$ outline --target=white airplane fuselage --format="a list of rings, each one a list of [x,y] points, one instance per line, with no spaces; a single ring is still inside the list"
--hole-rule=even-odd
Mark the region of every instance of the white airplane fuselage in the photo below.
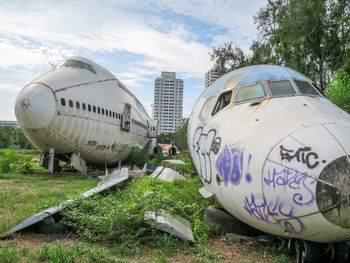
[[[57,155],[63,155],[71,153],[76,153],[89,164],[97,165],[112,164],[127,157],[134,145],[142,149],[149,141],[150,118],[144,108],[134,95],[111,73],[96,63],[82,57],[70,57],[50,71],[37,78],[23,88],[17,96],[15,104],[15,112],[21,128],[25,134],[37,148],[44,152],[48,152],[52,147]]]
[[[350,239],[350,116],[325,98],[306,77],[288,68],[277,66],[260,66],[247,67],[228,73],[217,80],[202,93],[191,114],[188,129],[188,143],[192,159],[206,189],[215,195],[220,204],[229,212],[240,220],[262,231],[280,236],[297,238],[317,242],[340,242]]]

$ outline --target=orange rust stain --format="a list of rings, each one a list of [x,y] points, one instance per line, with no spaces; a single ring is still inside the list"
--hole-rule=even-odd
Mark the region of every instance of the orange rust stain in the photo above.
[[[269,98],[265,98],[267,99],[263,99],[259,105],[254,109],[253,113],[257,112],[257,111],[265,105],[270,104],[268,103],[272,100]]]

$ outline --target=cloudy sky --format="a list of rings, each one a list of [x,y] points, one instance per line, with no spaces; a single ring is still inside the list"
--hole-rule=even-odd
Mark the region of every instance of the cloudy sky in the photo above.
[[[224,42],[232,41],[248,52],[251,40],[256,38],[256,28],[252,18],[265,4],[267,0],[209,0],[205,1],[181,0],[89,0],[82,1],[66,0],[55,1],[41,0],[24,1],[10,0],[0,0],[0,120],[16,120],[13,108],[15,98],[20,89],[36,77],[53,68],[49,63],[56,64],[67,56],[78,55],[86,57],[100,64],[117,76],[140,100],[150,113],[153,100],[154,79],[160,76],[160,71],[175,71],[178,78],[184,79],[184,117],[188,117],[195,101],[203,90],[205,72],[213,66],[209,54],[213,46],[222,46]]]

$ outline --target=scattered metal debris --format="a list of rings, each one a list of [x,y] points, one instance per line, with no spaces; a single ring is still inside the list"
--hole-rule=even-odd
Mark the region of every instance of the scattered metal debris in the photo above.
[[[124,167],[119,170],[115,170],[114,172],[109,175],[105,177],[98,183],[97,187],[94,188],[81,194],[78,198],[82,198],[84,199],[93,195],[99,193],[120,183],[128,179],[129,177],[129,168]],[[22,230],[39,222],[47,218],[52,216],[60,211],[68,204],[75,200],[70,199],[63,202],[57,206],[51,207],[37,214],[26,219],[22,222],[7,232],[7,234],[13,233]]]
[[[203,187],[199,189],[200,194],[206,199],[214,195],[213,193],[208,191],[205,187]]]
[[[150,176],[151,178],[155,178],[166,181],[171,182],[176,179],[187,179],[178,172],[174,170],[169,167],[164,166],[160,166],[156,168],[156,169]]]
[[[146,173],[147,171],[147,163],[145,163],[142,169],[137,168],[139,167],[134,166],[132,170],[129,172],[134,176],[142,173]]]
[[[182,218],[176,217],[172,215],[165,210],[162,209],[156,212],[154,211],[146,211],[144,215],[144,220],[147,224],[152,225],[156,228],[160,230],[178,237],[184,239],[194,242],[193,232],[190,227],[190,223],[186,220]]]
[[[166,162],[173,164],[179,164],[186,165],[186,163],[181,160],[175,160],[169,159],[171,160],[163,160]]]

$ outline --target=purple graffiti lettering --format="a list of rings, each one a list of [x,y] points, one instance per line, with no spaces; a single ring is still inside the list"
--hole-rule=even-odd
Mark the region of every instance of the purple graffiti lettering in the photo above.
[[[229,182],[235,184],[239,184],[241,180],[242,176],[243,166],[243,156],[244,148],[240,148],[240,142],[233,145],[225,146],[224,149],[219,156],[217,160],[216,165],[217,170],[221,176],[224,180],[225,184]]]
[[[302,173],[286,168],[284,168],[278,172],[276,168],[273,168],[273,171],[269,170],[267,177],[264,177],[264,181],[267,185],[272,187],[275,189],[280,186],[287,187],[298,192],[293,195],[293,202],[298,205],[311,205],[315,200],[315,195],[312,189],[311,190],[312,185],[316,183],[317,179],[313,177],[308,175],[308,173]],[[302,191],[306,190],[309,196],[304,197],[305,193],[298,191]]]
[[[274,199],[267,204],[265,200],[261,195],[257,195],[251,194],[250,198],[245,196],[244,203],[244,208],[253,219],[264,222],[268,224],[278,224],[282,226],[286,231],[293,233],[302,233],[305,229],[303,222],[298,218],[294,216],[294,207],[289,205],[285,202],[280,200],[278,197]],[[283,217],[283,219],[277,219],[274,217]]]

